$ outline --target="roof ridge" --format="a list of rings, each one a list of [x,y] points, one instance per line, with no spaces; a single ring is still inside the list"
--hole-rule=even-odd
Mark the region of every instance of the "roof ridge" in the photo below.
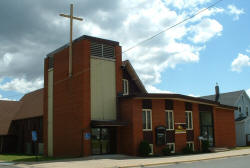
[[[228,94],[233,93],[246,91],[243,89],[242,90],[232,91],[228,92],[220,93],[220,95],[224,94]],[[212,94],[210,95],[200,96],[203,97],[214,96],[216,94]]]
[[[25,94],[20,100],[21,102],[22,100],[25,96],[36,94],[38,94],[38,92],[43,90],[45,88],[41,88],[36,90],[35,90]]]

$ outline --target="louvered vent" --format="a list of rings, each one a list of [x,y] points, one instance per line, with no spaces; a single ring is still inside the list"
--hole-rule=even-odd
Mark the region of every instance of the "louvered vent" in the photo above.
[[[113,46],[99,43],[91,42],[90,51],[91,49],[91,56],[98,57],[109,58],[114,59],[115,57],[114,51],[114,47]]]
[[[48,59],[48,69],[50,69],[54,67],[54,57],[53,56],[49,56]]]

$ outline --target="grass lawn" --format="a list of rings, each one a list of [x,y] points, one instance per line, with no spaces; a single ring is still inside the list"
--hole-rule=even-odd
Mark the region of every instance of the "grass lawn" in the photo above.
[[[250,146],[245,146],[241,147],[236,147],[231,150],[237,150],[246,149],[250,149]]]
[[[37,156],[37,157],[33,155],[16,154],[15,154],[0,154],[0,161],[15,162],[25,162],[40,161],[47,161],[51,160],[66,159],[64,158],[57,158],[53,157]]]

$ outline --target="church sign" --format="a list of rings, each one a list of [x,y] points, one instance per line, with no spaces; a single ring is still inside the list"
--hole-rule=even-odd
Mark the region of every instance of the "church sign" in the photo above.
[[[186,123],[175,123],[175,134],[186,133]]]

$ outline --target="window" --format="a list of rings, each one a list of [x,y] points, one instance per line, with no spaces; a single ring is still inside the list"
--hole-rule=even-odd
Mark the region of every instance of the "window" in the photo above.
[[[241,106],[239,106],[238,109],[239,113],[241,113]]]
[[[171,148],[171,153],[175,153],[175,143],[167,143],[167,146],[170,150]]]
[[[173,111],[171,110],[166,110],[166,123],[167,127],[166,130],[174,130],[174,124]]]
[[[129,90],[128,81],[127,79],[122,79],[123,87],[123,95],[128,95],[129,94]]]
[[[151,151],[149,154],[149,155],[153,155],[153,144],[149,144]]]
[[[193,122],[192,115],[192,111],[187,111],[185,112],[186,116],[186,129],[188,130],[192,130],[193,128]]]
[[[143,109],[142,113],[143,111],[143,129],[144,131],[151,130],[152,130],[152,119],[151,115],[152,117],[151,113],[152,113],[151,109]]]
[[[194,142],[192,141],[188,141],[187,143],[187,147],[191,148],[194,152]]]
[[[248,106],[246,106],[246,116],[248,116]]]

